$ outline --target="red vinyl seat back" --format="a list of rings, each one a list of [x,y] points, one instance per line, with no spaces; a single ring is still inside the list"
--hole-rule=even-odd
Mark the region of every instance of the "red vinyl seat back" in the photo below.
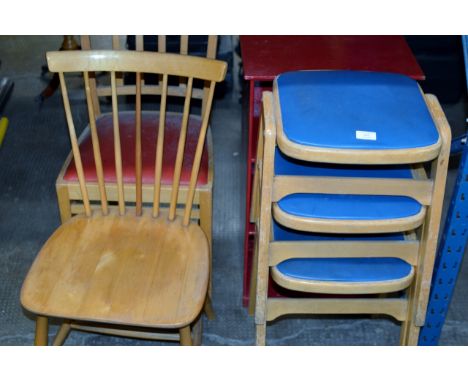
[[[159,124],[159,112],[142,111],[142,184],[154,184],[156,145]],[[135,112],[119,112],[119,123],[122,152],[123,180],[131,183],[135,183]],[[162,184],[172,184],[180,130],[182,114],[166,112],[162,173]],[[112,114],[103,114],[96,121],[102,158],[105,182],[117,183],[115,167]],[[201,118],[190,115],[180,183],[185,186],[189,184],[191,171],[201,124]],[[80,144],[80,150],[86,181],[97,182],[97,177],[91,137],[87,129],[87,134]],[[205,144],[201,161],[197,185],[204,185],[208,183],[209,158],[206,142]],[[64,174],[64,180],[79,182],[73,158]]]

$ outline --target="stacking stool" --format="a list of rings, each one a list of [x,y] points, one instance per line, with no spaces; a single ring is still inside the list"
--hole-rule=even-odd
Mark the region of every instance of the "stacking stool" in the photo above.
[[[450,146],[450,129],[437,99],[431,95],[424,95],[415,81],[399,74],[343,71],[302,71],[282,74],[276,78],[272,92],[264,92],[257,158],[257,170],[254,182],[252,216],[258,227],[254,259],[255,315],[258,345],[265,344],[266,323],[286,314],[387,314],[402,322],[400,344],[416,344],[420,328],[424,323],[441,215]],[[319,293],[322,297],[298,298],[269,298],[267,291],[271,279],[284,288],[295,291]]]

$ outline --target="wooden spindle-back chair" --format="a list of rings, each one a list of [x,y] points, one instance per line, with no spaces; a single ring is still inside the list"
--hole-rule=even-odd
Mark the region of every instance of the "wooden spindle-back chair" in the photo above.
[[[197,320],[205,300],[209,277],[209,248],[206,236],[198,225],[190,220],[216,82],[224,80],[227,64],[215,60],[170,54],[122,51],[84,51],[80,52],[48,52],[47,57],[50,72],[59,72],[65,111],[84,209],[84,213],[69,219],[53,233],[38,255],[24,283],[21,296],[23,306],[37,315],[36,344],[47,344],[47,317],[59,317],[65,320],[54,343],[61,344],[71,328],[99,331],[121,335],[155,338],[155,334],[110,328],[105,325],[120,325],[158,329],[179,329],[171,337],[166,334],[161,338],[180,339],[182,344],[191,344],[190,325]],[[144,147],[142,143],[142,89],[141,80],[143,72],[162,76],[160,108],[156,142],[154,179],[151,211],[143,208],[142,161]],[[118,204],[116,209],[110,209],[109,189],[103,170],[102,148],[90,84],[90,72],[109,72],[111,81],[113,149]],[[77,136],[65,78],[68,72],[83,72],[90,131],[100,204],[100,210],[93,209],[90,197],[90,186],[83,168],[81,150]],[[120,126],[123,117],[119,112],[116,72],[130,72],[136,74],[135,127],[135,153],[134,206],[128,206],[126,195],[127,189],[122,167],[124,152],[122,148]],[[168,80],[172,76],[185,77],[187,85],[176,153],[168,212],[161,209],[162,165],[166,149]],[[181,174],[184,163],[184,153],[189,145],[190,115],[192,85],[195,78],[210,82],[209,93],[199,128],[196,132],[195,151],[190,167],[190,181],[184,193],[184,209],[179,213],[176,206],[181,197]]]
[[[213,158],[211,130],[209,126],[201,164],[201,175],[195,187],[194,204],[190,217],[199,222],[208,239],[211,253],[212,236]],[[145,75],[141,76],[140,89],[136,88],[135,82],[130,80],[126,81],[122,72],[115,72],[115,91],[118,96],[126,96],[132,99],[139,91],[142,97],[161,96],[164,88],[168,109],[179,101],[184,101],[188,84],[186,79],[173,77],[164,87],[163,76],[153,74],[153,81],[145,81]],[[56,180],[56,187],[60,214],[62,222],[68,221],[73,214],[83,212],[83,201],[80,190],[78,175],[75,170],[71,151]],[[104,124],[109,128],[111,122],[110,114],[104,111],[113,90],[109,78],[101,76],[99,72],[89,72],[89,89],[94,115],[98,119],[97,130],[102,129]],[[89,126],[82,133],[78,140],[84,148],[83,157],[84,172],[91,176],[88,194],[92,209],[99,206],[100,193],[93,161]],[[210,96],[210,81],[196,80],[192,82],[190,97],[194,106],[191,111],[191,124],[201,125],[201,119]],[[100,37],[100,42],[84,34],[81,38],[81,50],[92,50],[97,46],[118,51],[125,50],[124,36]],[[149,208],[153,200],[154,162],[150,160],[143,160],[141,170],[144,175],[141,186],[143,190],[142,195],[143,208]],[[172,163],[163,162],[163,176],[159,192],[162,209],[167,209],[171,199],[171,184],[173,176]],[[112,163],[111,158],[104,158],[103,172],[108,190],[107,200],[113,204],[118,202],[118,183],[112,168],[107,168],[106,163]],[[147,36],[137,35],[135,39],[135,51],[144,51],[144,43],[154,38],[157,42],[157,51],[165,54],[168,36]],[[145,128],[154,119],[160,120],[156,112],[143,114],[141,136],[143,143],[153,139],[154,129]],[[134,127],[136,120],[128,119],[122,126],[123,130],[129,130],[128,134],[122,134],[122,146],[132,144]],[[206,36],[206,58],[216,59],[218,36]],[[102,134],[100,143],[104,153],[109,153],[113,145],[112,135],[108,128],[108,134]],[[180,192],[182,196],[187,192],[190,178],[188,168],[184,167],[181,176]],[[168,123],[178,126],[182,120],[180,108],[175,107],[168,115]],[[180,55],[190,55],[189,44],[191,36],[180,36],[179,51]],[[136,202],[135,185],[130,182],[125,188],[125,199],[130,202]],[[134,177],[134,166],[128,162],[132,157],[123,157],[124,176]],[[172,140],[178,136],[168,133],[167,143],[176,147],[177,142]],[[213,314],[210,304],[207,304],[207,313],[211,319]],[[190,158],[195,153],[189,148],[185,155]],[[178,203],[179,208],[184,206],[184,198],[179,198]],[[126,73],[127,77],[133,77],[132,73]],[[170,41],[178,38],[174,35]]]

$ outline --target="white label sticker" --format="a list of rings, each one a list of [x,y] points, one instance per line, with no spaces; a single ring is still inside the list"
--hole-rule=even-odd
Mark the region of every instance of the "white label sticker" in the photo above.
[[[376,132],[370,131],[356,131],[356,139],[365,140],[371,140],[375,141],[377,139]]]

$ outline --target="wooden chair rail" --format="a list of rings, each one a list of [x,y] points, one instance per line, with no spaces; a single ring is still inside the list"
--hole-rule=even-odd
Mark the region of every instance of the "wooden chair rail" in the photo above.
[[[162,91],[161,86],[157,85],[148,85],[146,84],[141,86],[141,95],[161,95]],[[117,87],[117,92],[118,96],[136,95],[136,85],[121,85]],[[181,86],[169,85],[167,91],[168,96],[173,96],[184,97],[186,93],[186,86]],[[111,89],[106,87],[98,87],[97,90],[97,96],[111,96]],[[195,88],[192,91],[192,99],[203,99],[204,96],[203,89]]]
[[[343,194],[364,195],[386,195],[407,196],[413,198],[423,205],[431,205],[432,196],[433,182],[429,180],[395,179],[363,178],[330,177],[320,176],[314,177],[296,176],[275,176],[273,184],[273,190],[272,201],[276,202],[288,195],[295,193]]]
[[[407,300],[399,298],[353,298],[347,299],[331,298],[317,299],[295,298],[269,298],[266,306],[267,314],[267,321],[273,320],[281,316],[289,314],[382,314],[386,314],[391,316],[400,321],[404,320],[407,312]],[[261,323],[256,320],[257,325]]]
[[[193,56],[180,55],[168,53],[124,51],[100,50],[88,51],[68,51],[48,52],[46,56],[50,72],[60,72],[64,73],[71,72],[133,72],[150,73],[157,74],[168,73],[173,76],[184,77],[194,77],[202,80],[219,82],[223,80],[226,74],[227,66],[225,62]]]
[[[272,279],[279,285],[286,289],[291,290],[309,293],[319,293],[345,295],[359,295],[380,294],[396,292],[406,289],[413,281],[415,272],[413,267],[408,275],[398,279],[373,282],[343,282],[327,281],[305,280],[287,276],[282,273],[274,266],[271,270]]]

